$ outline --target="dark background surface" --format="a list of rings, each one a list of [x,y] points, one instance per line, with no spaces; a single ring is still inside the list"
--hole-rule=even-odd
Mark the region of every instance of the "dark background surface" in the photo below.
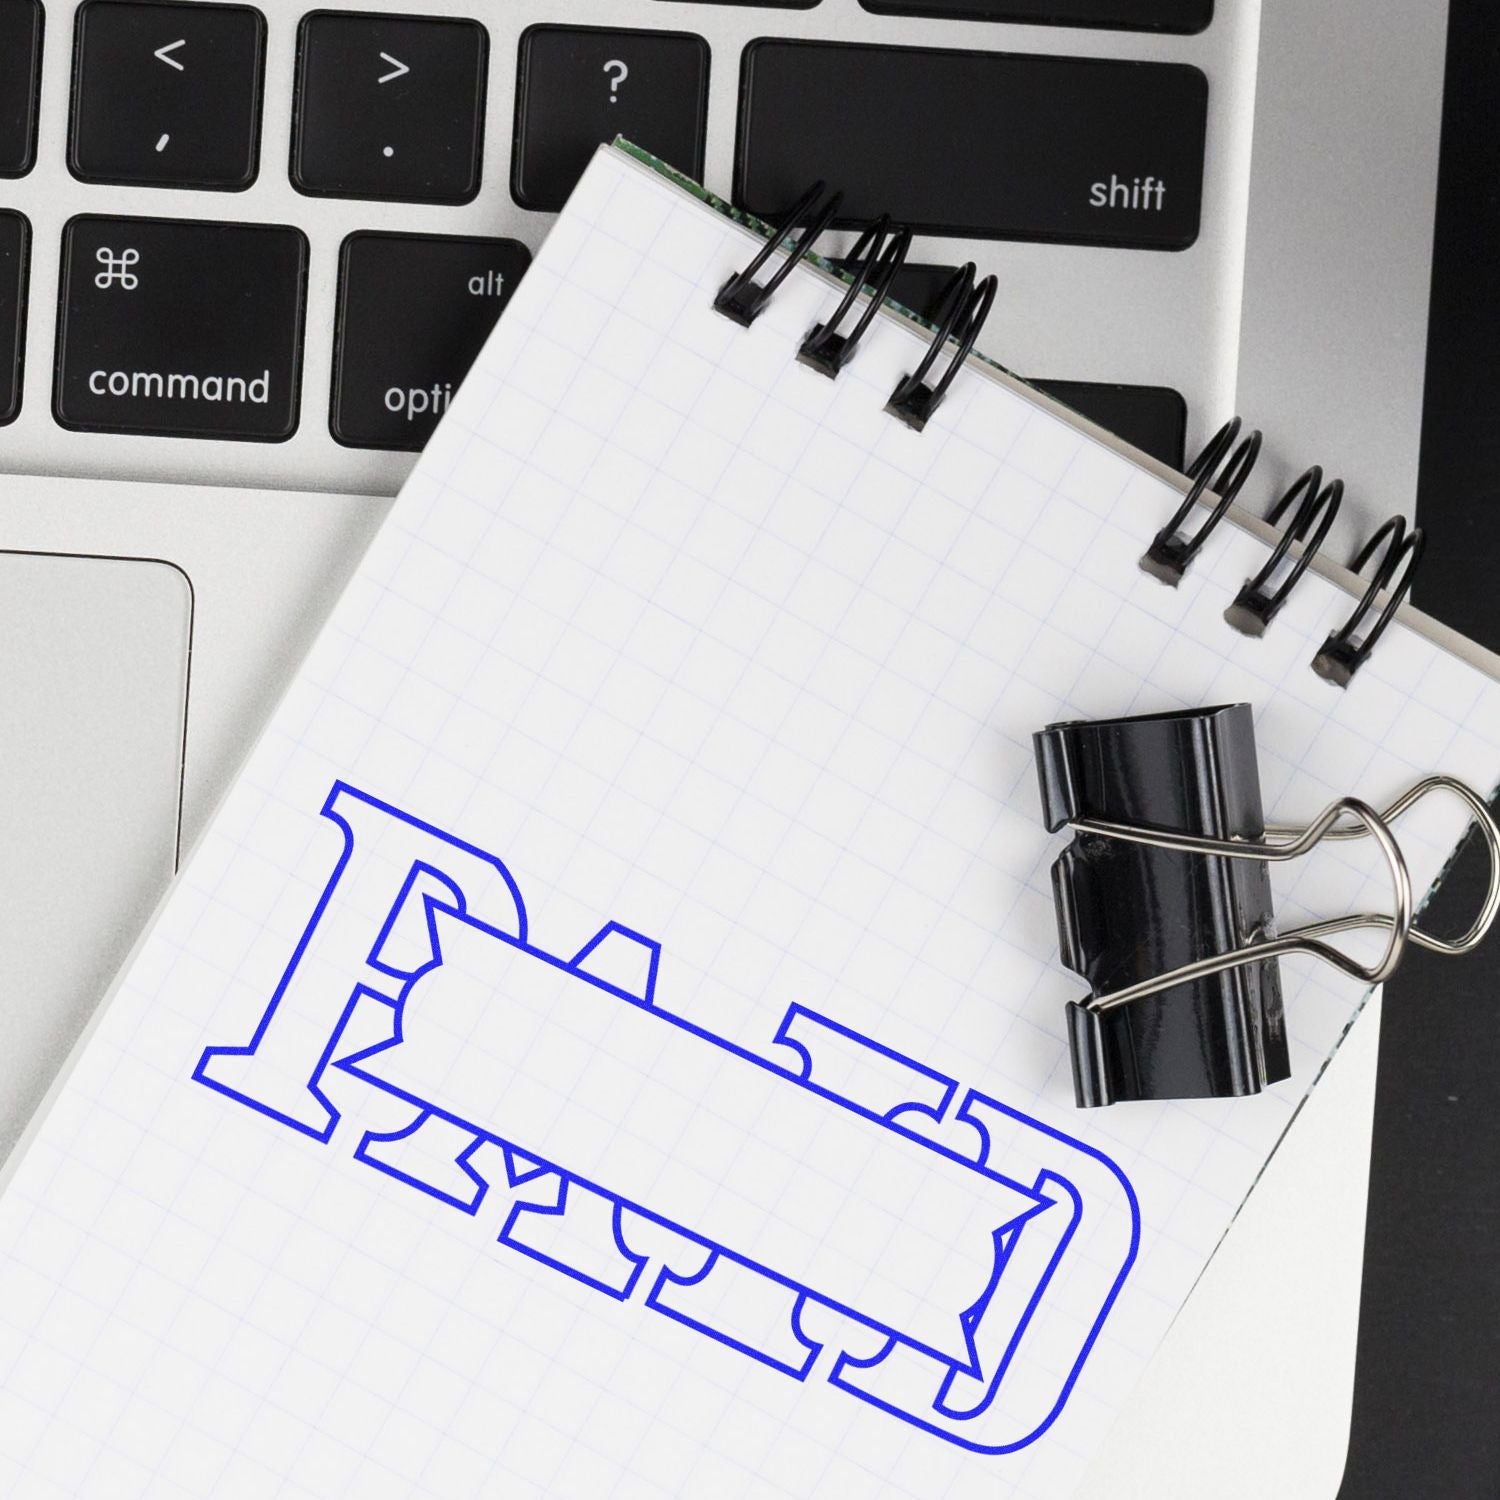
[[[1500,1497],[1500,935],[1492,935],[1476,955],[1452,960],[1416,951],[1385,989],[1352,1435],[1341,1500],[1465,1500]],[[1418,512],[1429,539],[1413,592],[1417,606],[1500,651],[1500,5],[1493,0],[1452,0]],[[1469,848],[1431,914],[1439,930],[1456,932],[1484,895],[1485,861]]]

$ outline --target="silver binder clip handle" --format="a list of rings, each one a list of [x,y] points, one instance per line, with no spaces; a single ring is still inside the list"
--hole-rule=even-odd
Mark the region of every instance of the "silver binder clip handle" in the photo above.
[[[1340,840],[1374,837],[1390,869],[1394,891],[1393,912],[1356,914],[1317,922],[1182,966],[1083,1002],[1088,1009],[1103,1013],[1188,982],[1246,965],[1296,953],[1309,954],[1333,965],[1348,976],[1368,984],[1382,983],[1399,965],[1408,940],[1433,951],[1456,955],[1470,951],[1483,939],[1500,909],[1500,829],[1483,799],[1473,788],[1454,778],[1435,774],[1420,781],[1381,812],[1356,797],[1344,797],[1331,804],[1304,829],[1270,825],[1267,839],[1218,838],[1174,833],[1134,825],[1082,819],[1069,822],[1077,832],[1178,852],[1278,863],[1301,857],[1325,838]],[[1465,802],[1485,841],[1491,865],[1487,895],[1472,926],[1457,940],[1442,939],[1415,926],[1411,873],[1389,824],[1433,791],[1449,791]],[[1390,935],[1380,959],[1366,966],[1322,939],[1357,929],[1386,930]],[[1270,835],[1285,836],[1287,842],[1271,842]]]

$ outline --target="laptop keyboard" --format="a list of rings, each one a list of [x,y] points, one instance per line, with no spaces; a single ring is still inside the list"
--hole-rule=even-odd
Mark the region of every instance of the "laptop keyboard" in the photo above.
[[[1194,246],[1202,217],[1209,83],[1194,62],[1109,54],[1111,30],[1083,54],[1004,51],[974,24],[946,29],[966,47],[902,45],[933,34],[921,16],[1193,35],[1211,24],[1210,0],[821,0],[873,41],[806,35],[751,35],[727,53],[687,24],[752,10],[758,33],[817,23],[820,0],[690,0],[630,9],[629,20],[656,13],[683,29],[539,23],[496,40],[499,15],[463,4],[432,14],[117,0],[0,2],[0,175],[51,174],[72,218],[30,232],[25,214],[0,209],[0,421],[133,436],[289,443],[314,423],[336,450],[416,451],[425,441],[596,145],[620,133],[698,177],[716,138],[731,149],[735,201],[772,217],[819,176],[844,188],[847,226],[887,209],[919,232],[903,300],[923,311],[965,250],[984,262],[983,241],[1039,242],[1153,256]],[[1086,379],[1056,366],[1042,371],[1063,398],[1175,465],[1183,459],[1183,398],[1165,382]],[[69,51],[64,176],[36,143],[58,100],[41,87],[44,48]],[[437,209],[467,205],[513,233],[473,234],[474,216],[443,222]],[[294,209],[319,198],[344,200],[331,244],[328,214]],[[733,87],[732,108],[710,110],[710,76]],[[48,269],[27,330],[28,239],[33,280]],[[428,205],[405,223],[377,205]],[[1003,292],[991,347],[1005,359]],[[194,212],[172,217],[173,191],[188,190]],[[571,19],[577,9],[530,4],[526,11]],[[495,160],[496,128],[509,121],[508,153]],[[222,195],[225,214],[204,217],[205,194]],[[290,89],[274,84],[290,55]]]

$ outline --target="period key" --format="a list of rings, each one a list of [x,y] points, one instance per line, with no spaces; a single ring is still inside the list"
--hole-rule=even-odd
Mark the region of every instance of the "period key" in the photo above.
[[[289,226],[84,215],[64,227],[54,403],[55,416],[63,426],[82,430],[270,441],[290,438],[298,423],[301,350],[308,246],[303,233]]]
[[[531,261],[527,247],[513,239],[358,232],[347,237],[342,248],[329,426],[334,438],[345,445],[415,451],[423,447]]]
[[[299,28],[290,174],[294,188],[308,195],[463,204],[476,196],[480,184],[489,33],[473,19],[317,11],[304,15]]]

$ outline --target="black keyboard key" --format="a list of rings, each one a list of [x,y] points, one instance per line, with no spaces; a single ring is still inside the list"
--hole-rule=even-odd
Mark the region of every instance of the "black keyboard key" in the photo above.
[[[43,11],[39,0],[0,0],[0,177],[18,177],[30,171],[35,158],[37,108],[43,32]]]
[[[61,425],[84,430],[264,440],[285,440],[297,427],[308,246],[300,230],[283,226],[80,215],[64,227],[54,411]]]
[[[1166,249],[1185,248],[1199,230],[1208,85],[1200,70],[1188,65],[762,39],[744,51],[735,171],[735,201],[762,217],[775,217],[820,177],[844,190],[844,224],[858,223],[886,211],[920,232]]]
[[[1031,384],[1176,471],[1183,469],[1187,411],[1183,396],[1172,388],[1074,381],[1030,380]]]
[[[1020,22],[1113,29],[1125,29],[1188,34],[1203,31],[1213,18],[1213,0],[860,0],[865,9],[876,13],[913,16],[937,16],[963,19]]]
[[[28,278],[29,223],[23,216],[11,211],[0,211],[0,424],[10,423],[19,412],[21,400],[23,352]]]
[[[890,298],[923,317],[931,319],[939,310],[939,304],[955,272],[955,267],[922,263],[905,263],[894,277],[888,294]],[[844,268],[853,271],[856,267],[844,261]]]
[[[516,240],[362,232],[347,237],[342,249],[330,430],[345,445],[417,451],[424,445],[530,262],[529,250]]]
[[[527,209],[560,210],[597,146],[621,135],[693,178],[702,178],[710,49],[701,37],[684,33],[538,25],[524,32],[519,48],[517,110],[511,186],[515,200]]]
[[[259,10],[239,5],[134,3],[130,0],[90,0],[77,11],[69,166],[76,177],[93,182],[236,190],[247,188],[257,175],[266,24]]]
[[[315,11],[302,20],[299,36],[291,176],[297,190],[313,195],[458,204],[472,200],[480,185],[488,43],[486,28],[474,21]]]

